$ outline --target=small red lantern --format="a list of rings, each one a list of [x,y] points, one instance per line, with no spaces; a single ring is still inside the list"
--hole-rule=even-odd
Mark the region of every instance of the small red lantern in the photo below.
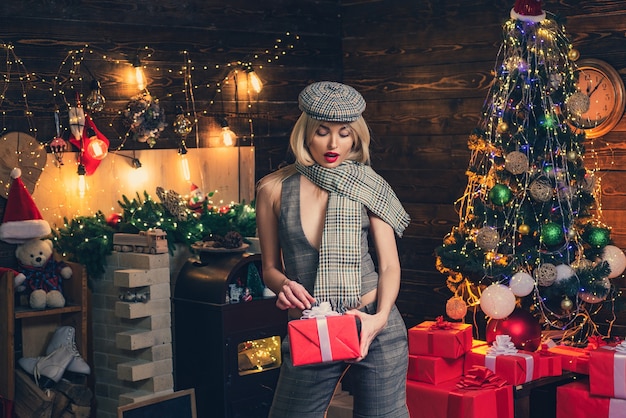
[[[102,140],[95,136],[92,136],[89,143],[87,147],[87,152],[92,159],[100,160],[104,159],[108,153],[108,145]]]

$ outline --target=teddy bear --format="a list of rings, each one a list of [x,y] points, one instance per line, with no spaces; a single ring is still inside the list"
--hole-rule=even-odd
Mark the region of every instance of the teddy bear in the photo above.
[[[53,242],[49,239],[43,239],[35,238],[17,246],[15,253],[18,261],[17,274],[14,281],[16,291],[25,293],[29,298],[29,306],[34,309],[57,308],[64,307],[66,302],[63,295],[62,282],[72,277],[72,270],[65,262],[57,260],[53,257]]]

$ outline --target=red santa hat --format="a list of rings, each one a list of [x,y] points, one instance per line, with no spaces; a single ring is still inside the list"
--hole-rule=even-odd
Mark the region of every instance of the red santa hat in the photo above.
[[[51,229],[49,223],[43,219],[28,190],[25,186],[21,178],[21,170],[18,168],[14,168],[11,173],[13,180],[8,193],[7,202],[2,222],[0,225],[0,240],[10,244],[21,244],[32,239],[45,237],[51,233]]]
[[[512,19],[516,19],[524,21],[533,22],[539,22],[543,21],[546,17],[546,13],[542,9],[542,0],[516,0],[514,6],[511,10],[510,15]]]

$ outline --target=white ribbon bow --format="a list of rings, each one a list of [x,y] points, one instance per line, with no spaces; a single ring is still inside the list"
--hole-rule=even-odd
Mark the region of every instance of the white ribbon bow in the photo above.
[[[330,316],[337,316],[341,315],[341,314],[333,310],[329,302],[322,302],[317,306],[315,306],[310,309],[303,310],[301,319],[324,318]]]
[[[502,355],[507,355],[516,354],[518,351],[511,339],[509,335],[498,335],[490,348],[488,349],[487,354],[495,356]]]

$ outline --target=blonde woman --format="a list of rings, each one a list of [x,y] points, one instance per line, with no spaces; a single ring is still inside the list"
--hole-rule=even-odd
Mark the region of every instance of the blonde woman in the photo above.
[[[294,367],[291,361],[287,338],[283,343],[283,363],[269,418],[320,418],[324,416],[336,387],[343,375],[349,370],[355,417],[408,418],[405,400],[405,382],[408,358],[406,328],[395,304],[400,284],[400,267],[395,236],[401,236],[409,221],[409,217],[389,185],[369,165],[370,131],[362,115],[366,105],[362,96],[352,87],[337,82],[318,82],[308,86],[299,94],[299,108],[303,111],[290,136],[290,145],[297,162],[263,178],[258,185],[256,203],[258,232],[260,240],[264,282],[277,296],[276,306],[289,312],[290,319],[300,318],[302,311],[322,302],[329,302],[336,311],[358,316],[360,320],[360,358],[350,362],[336,362]],[[369,241],[373,244],[377,262],[375,266],[369,251]]]

